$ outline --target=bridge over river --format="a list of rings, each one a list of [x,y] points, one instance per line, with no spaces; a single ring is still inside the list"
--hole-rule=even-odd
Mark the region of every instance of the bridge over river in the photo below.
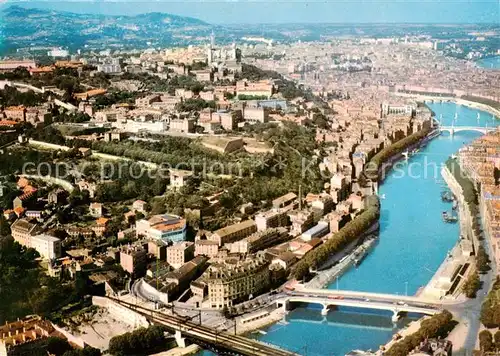
[[[471,131],[478,132],[484,134],[495,131],[497,129],[493,127],[468,126],[444,126],[440,125],[439,127],[439,131],[442,132],[447,132],[451,134],[449,135],[452,135],[459,132],[466,131]]]
[[[322,315],[326,315],[332,306],[339,306],[377,310],[387,310],[393,313],[392,321],[398,321],[400,313],[413,313],[427,315],[433,315],[442,311],[442,302],[437,302],[434,300],[426,300],[418,297],[414,297],[365,292],[345,291],[318,289],[296,288],[295,290],[288,293],[276,301],[277,305],[285,309],[289,309],[289,304],[296,302],[322,305]]]

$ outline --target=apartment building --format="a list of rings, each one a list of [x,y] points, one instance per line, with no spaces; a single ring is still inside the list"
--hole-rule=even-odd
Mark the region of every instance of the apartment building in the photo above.
[[[36,235],[40,230],[39,226],[35,223],[32,223],[25,219],[17,219],[11,226],[11,234],[14,240],[20,244],[27,247],[31,247],[31,240],[32,236]]]
[[[236,95],[256,96],[269,98],[272,96],[274,87],[270,80],[263,80],[256,82],[250,82],[245,79],[236,83]]]
[[[212,264],[202,276],[203,281],[208,285],[208,299],[209,307],[215,309],[222,309],[225,307],[230,307],[249,298],[251,296],[255,296],[267,290],[271,280],[270,276],[269,263],[262,253],[234,264]]]
[[[170,169],[170,187],[175,188],[180,188],[184,186],[191,180],[192,180],[194,174],[193,171],[176,169]]]
[[[35,316],[29,316],[23,319],[12,322],[7,322],[3,325],[0,326],[0,356],[6,356],[14,353],[16,347],[29,343],[33,343],[47,338],[54,334],[55,330],[52,324],[48,321],[43,319],[39,316],[33,315]]]
[[[171,119],[169,123],[169,131],[173,132],[190,133],[194,132],[195,125],[195,121],[192,119],[185,118],[181,119]]]
[[[180,267],[184,264],[189,261],[194,257],[195,247],[193,242],[184,241],[178,242],[167,248],[167,261],[172,267],[176,269]]]
[[[291,204],[297,199],[297,195],[295,193],[291,192],[284,195],[273,200],[272,203],[273,208],[282,208]]]
[[[257,231],[257,226],[253,220],[247,220],[236,224],[230,225],[215,231],[208,237],[208,241],[209,240],[217,242],[220,247],[227,243],[231,243],[239,240],[244,238]]]
[[[252,123],[265,123],[269,121],[269,109],[262,107],[246,107],[243,111],[243,117],[244,121]]]
[[[35,235],[31,237],[30,247],[34,249],[39,253],[42,258],[50,260],[55,259],[61,257],[62,252],[61,247],[61,239],[45,234],[38,234],[40,235]]]
[[[136,277],[140,277],[145,275],[147,264],[147,250],[140,246],[124,246],[120,252],[120,264],[125,271]]]
[[[254,219],[257,227],[257,231],[263,231],[272,228],[282,226],[286,226],[288,223],[288,217],[287,210],[277,208],[273,208],[273,209],[257,214]]]
[[[214,257],[218,254],[219,248],[219,244],[217,241],[205,240],[199,240],[195,241],[195,256],[202,255],[206,256],[210,258]]]
[[[258,231],[243,239],[230,244],[229,245],[229,249],[231,253],[238,253],[243,254],[254,253],[265,248],[272,246],[287,240],[290,237],[287,233],[287,229],[283,227],[279,228],[272,228],[261,231]]]
[[[290,232],[293,235],[299,235],[311,228],[314,223],[314,215],[312,211],[308,210],[297,210],[289,213],[288,215],[292,224]]]

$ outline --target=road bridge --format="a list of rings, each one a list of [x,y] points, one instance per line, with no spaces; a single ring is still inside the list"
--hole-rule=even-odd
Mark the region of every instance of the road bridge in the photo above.
[[[364,300],[343,298],[329,298],[324,296],[312,295],[307,296],[303,295],[288,295],[276,301],[277,306],[281,307],[287,311],[289,308],[289,304],[295,302],[313,304],[318,304],[322,306],[321,315],[327,315],[329,310],[333,306],[338,306],[369,309],[374,310],[385,310],[393,312],[392,321],[396,323],[399,319],[400,313],[413,313],[427,315],[433,315],[441,312],[441,309],[436,307],[430,306],[426,307],[414,305],[410,302],[399,304],[401,303],[390,301],[376,301],[369,299]]]
[[[492,132],[496,130],[496,128],[492,127],[467,126],[444,126],[440,125],[439,127],[439,131],[442,132],[447,132],[451,134],[449,135],[455,135],[453,134],[458,132],[465,131],[472,131],[479,132],[483,134],[488,134],[486,133]]]
[[[222,354],[221,350],[234,354],[262,356],[292,356],[297,354],[267,343],[237,335],[230,334],[226,332],[217,330],[192,321],[192,318],[166,314],[156,310],[154,310],[113,298],[109,299],[124,307],[128,308],[145,317],[151,322],[165,326],[168,329],[175,332],[176,339],[179,345],[184,345],[185,338],[193,340],[196,343],[205,347],[210,346],[216,348]]]
[[[307,288],[300,286],[296,286],[294,290],[288,293],[295,295],[312,295],[328,297],[342,297],[347,299],[362,300],[369,299],[373,301],[390,302],[398,302],[411,303],[414,305],[431,308],[434,307],[440,307],[444,304],[454,304],[458,302],[454,301],[448,301],[431,299],[415,296],[410,296],[390,294],[369,292],[361,291],[339,290],[321,289]]]

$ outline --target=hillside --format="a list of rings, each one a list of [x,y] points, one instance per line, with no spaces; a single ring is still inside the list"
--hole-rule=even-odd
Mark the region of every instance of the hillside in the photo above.
[[[80,14],[58,11],[38,9],[29,9],[14,5],[0,11],[0,32],[3,38],[3,47],[8,48],[25,48],[63,46],[74,50],[85,47],[90,49],[115,48],[142,48],[201,42],[205,41],[214,27],[198,19],[173,15],[165,13],[151,13],[134,16],[112,16],[89,14]]]

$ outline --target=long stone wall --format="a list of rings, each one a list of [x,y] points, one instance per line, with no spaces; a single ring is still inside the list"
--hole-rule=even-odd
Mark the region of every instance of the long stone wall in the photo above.
[[[30,139],[28,142],[28,144],[36,147],[39,147],[47,149],[56,150],[69,151],[70,149],[70,147],[45,142],[41,141],[34,140]]]
[[[83,349],[87,345],[83,339],[79,337],[72,335],[71,333],[64,329],[52,323],[52,325],[56,331],[57,331],[64,335],[69,342],[78,346]]]
[[[149,323],[145,317],[133,311],[118,304],[112,300],[104,297],[94,296],[93,295],[92,300],[93,305],[98,306],[102,308],[106,308],[111,315],[117,320],[120,320],[134,328],[144,327],[148,327]]]

